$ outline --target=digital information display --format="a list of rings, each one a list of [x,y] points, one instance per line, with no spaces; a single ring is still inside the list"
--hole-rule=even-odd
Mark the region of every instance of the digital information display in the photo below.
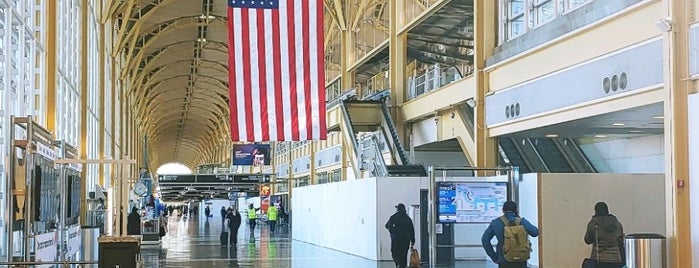
[[[488,223],[502,215],[502,206],[508,199],[508,184],[505,182],[438,182],[437,186],[438,190],[438,220],[442,223]]]

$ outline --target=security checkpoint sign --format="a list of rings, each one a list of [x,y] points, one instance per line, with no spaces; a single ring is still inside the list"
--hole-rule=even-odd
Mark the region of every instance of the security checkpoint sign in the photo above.
[[[80,250],[81,246],[80,225],[75,225],[69,228],[68,227],[67,238],[67,256],[72,256],[78,252]]]
[[[35,256],[37,262],[48,261],[56,261],[57,253],[57,231],[45,233],[44,234],[36,235],[34,240],[35,244]],[[35,267],[50,267],[53,265],[38,265]]]

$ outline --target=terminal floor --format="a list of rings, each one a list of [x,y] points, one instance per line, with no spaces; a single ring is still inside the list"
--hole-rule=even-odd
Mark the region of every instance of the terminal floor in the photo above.
[[[155,268],[164,267],[204,267],[208,268],[225,267],[239,267],[282,268],[286,267],[301,268],[331,267],[372,268],[391,268],[396,266],[391,262],[377,262],[325,248],[290,239],[289,228],[281,227],[275,234],[270,234],[267,225],[259,225],[252,237],[249,232],[248,226],[244,224],[240,227],[237,248],[221,246],[219,240],[222,224],[219,217],[207,220],[201,220],[172,217],[168,223],[169,232],[163,239],[160,246],[154,246],[144,245],[141,251],[144,261],[143,267]],[[489,262],[481,261],[473,262],[460,262],[450,265],[437,267],[452,268],[489,268],[498,267]]]

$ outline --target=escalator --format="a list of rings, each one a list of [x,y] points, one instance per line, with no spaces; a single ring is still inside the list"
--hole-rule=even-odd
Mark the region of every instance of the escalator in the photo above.
[[[341,108],[343,118],[341,128],[342,126],[342,137],[345,142],[345,145],[350,147],[350,155],[349,153],[350,162],[354,170],[355,178],[361,178],[360,162],[358,157],[359,155],[358,143],[355,134],[350,114],[345,102],[341,102],[342,110]]]
[[[521,173],[531,173],[532,169],[529,163],[525,161],[521,153],[518,149],[513,140],[515,138],[499,138],[498,141],[499,146],[500,158],[503,162],[499,163],[503,166],[518,166]]]
[[[362,163],[369,162],[371,167],[372,175],[390,177],[419,176],[427,176],[424,166],[411,164],[407,153],[404,149],[397,130],[390,114],[386,101],[390,95],[390,91],[385,90],[369,96],[361,100],[355,100],[349,99],[342,102],[342,111],[344,120],[343,127],[348,130],[342,132],[352,132],[343,134],[343,138],[354,140],[346,144],[352,143],[355,160],[353,164],[358,163],[358,167],[362,167]],[[384,140],[389,149],[391,157],[390,163],[386,163],[382,161],[376,161],[379,157],[374,153],[365,153],[364,147],[379,147],[380,140]],[[369,144],[363,144],[360,146],[356,137],[359,132],[375,132],[382,136],[382,139],[375,139]],[[362,171],[357,168],[355,170],[356,174]],[[381,151],[377,149],[373,151]]]
[[[554,138],[500,137],[498,141],[501,164],[506,165],[518,166],[522,173],[538,172],[545,173],[595,173],[596,171],[582,151],[579,148],[575,140],[571,139]]]
[[[572,166],[569,162],[566,155],[560,150],[551,138],[536,138],[534,139],[530,139],[531,144],[535,147],[540,157],[546,165],[550,173],[574,173]]]

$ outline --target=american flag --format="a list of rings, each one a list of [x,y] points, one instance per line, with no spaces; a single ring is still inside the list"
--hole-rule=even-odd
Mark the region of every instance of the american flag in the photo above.
[[[322,140],[326,139],[326,121],[324,79],[324,45],[323,4],[322,0],[228,0],[230,116],[231,136],[233,141],[281,141]]]

